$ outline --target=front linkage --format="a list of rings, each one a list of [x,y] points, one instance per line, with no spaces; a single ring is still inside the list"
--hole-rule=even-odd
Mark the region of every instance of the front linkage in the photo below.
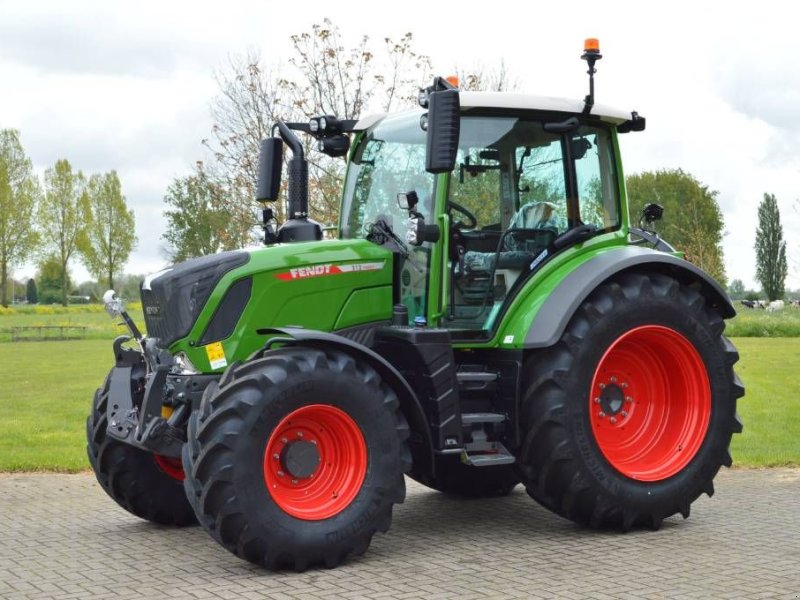
[[[169,352],[158,347],[158,338],[145,338],[125,310],[120,299],[110,289],[103,298],[107,312],[114,318],[120,317],[132,334],[116,337],[113,344],[115,366],[110,373],[107,435],[121,442],[158,455],[179,458],[182,446],[186,441],[186,425],[192,410],[198,407],[204,390],[209,383],[219,379],[219,375],[194,373]],[[123,347],[133,339],[138,344],[139,350]]]

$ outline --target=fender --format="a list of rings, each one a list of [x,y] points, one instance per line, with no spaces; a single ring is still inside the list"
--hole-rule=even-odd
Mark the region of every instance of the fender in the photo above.
[[[736,312],[726,292],[710,275],[689,262],[670,254],[636,246],[626,246],[599,254],[578,267],[568,275],[548,297],[536,315],[526,335],[523,345],[526,349],[550,347],[559,340],[575,311],[594,289],[614,275],[646,265],[647,270],[670,275],[685,283],[699,282],[701,291],[711,306],[724,318],[732,318]]]
[[[352,356],[363,360],[375,369],[389,386],[397,393],[401,409],[409,423],[412,435],[409,441],[415,461],[414,470],[434,474],[434,449],[429,424],[417,395],[399,371],[383,357],[365,345],[339,335],[315,330],[291,327],[282,328],[264,328],[257,331],[258,335],[270,335],[277,334],[286,338],[273,338],[264,349],[255,354],[263,353],[273,342],[290,343],[295,340],[298,345],[320,348],[335,348]],[[413,451],[415,445],[421,446],[418,452]],[[417,460],[423,460],[424,464],[417,464]]]

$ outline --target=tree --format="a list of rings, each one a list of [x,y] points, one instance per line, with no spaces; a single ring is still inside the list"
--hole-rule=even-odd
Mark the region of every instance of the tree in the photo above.
[[[763,199],[758,208],[758,225],[756,231],[755,247],[756,253],[756,277],[761,284],[764,292],[770,301],[783,298],[785,293],[785,281],[787,274],[786,245],[783,239],[783,230],[780,220],[780,213],[776,197],[772,194],[765,193]]]
[[[38,304],[38,295],[36,283],[34,278],[29,278],[26,284],[26,299],[29,304]]]
[[[38,238],[34,224],[35,209],[41,194],[38,181],[33,173],[32,164],[23,149],[18,131],[4,128],[0,133],[0,305],[8,306],[7,282],[12,268],[26,260],[35,248]]]
[[[733,300],[739,300],[744,298],[746,292],[745,287],[741,279],[735,279],[728,285],[728,292],[730,296]]]
[[[109,289],[114,289],[114,277],[123,267],[137,242],[135,231],[135,220],[133,211],[127,209],[126,199],[122,194],[120,181],[116,172],[112,171],[102,175],[93,175],[89,180],[87,188],[89,206],[85,239],[81,249],[85,265],[98,281],[107,283]]]
[[[69,262],[78,250],[85,245],[87,215],[90,211],[85,179],[81,171],[74,173],[70,164],[66,159],[56,161],[55,166],[45,171],[45,196],[40,209],[40,220],[44,241],[44,249],[60,261],[62,278],[61,287],[61,304],[67,306],[69,288],[67,278]]]
[[[39,282],[38,287],[39,304],[54,304],[62,301],[62,291],[64,284],[69,289],[71,284],[69,273],[64,271],[60,257],[53,255],[46,255],[41,259],[36,277]]]
[[[626,180],[631,220],[635,223],[644,206],[649,203],[654,202],[664,207],[664,216],[657,226],[664,239],[680,250],[685,252],[689,260],[706,271],[724,285],[725,273],[721,243],[724,226],[723,216],[717,201],[718,192],[711,190],[689,174],[680,169],[641,173],[630,176]]]
[[[163,201],[171,208],[166,211],[167,229],[162,237],[168,244],[167,254],[175,262],[220,251],[241,247],[243,241],[237,236],[231,235],[229,230],[230,216],[229,207],[224,200],[224,188],[208,176],[202,163],[197,163],[194,174],[174,181],[168,189]]]
[[[337,27],[327,20],[313,26],[311,31],[290,36],[293,54],[287,67],[266,64],[254,51],[232,58],[216,78],[221,91],[210,107],[214,124],[211,137],[202,142],[213,153],[214,161],[206,167],[207,176],[225,190],[222,199],[228,218],[228,233],[241,246],[253,241],[258,222],[253,199],[260,141],[271,134],[270,130],[276,119],[305,122],[311,117],[326,114],[345,119],[356,119],[367,107],[384,111],[416,101],[418,87],[428,79],[431,71],[429,58],[412,49],[412,34],[407,33],[397,41],[384,37],[383,47],[375,48],[367,35],[347,49]],[[309,203],[312,217],[324,223],[334,223],[338,216],[338,206],[344,172],[344,162],[311,150],[314,141],[307,136],[301,136],[309,162]],[[285,215],[285,207],[279,204],[274,207],[280,221]]]

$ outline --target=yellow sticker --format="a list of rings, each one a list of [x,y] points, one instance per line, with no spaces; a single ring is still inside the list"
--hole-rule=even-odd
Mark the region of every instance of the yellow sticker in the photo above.
[[[205,349],[212,369],[219,369],[227,366],[227,361],[225,357],[223,346],[221,342],[216,342],[205,346]]]

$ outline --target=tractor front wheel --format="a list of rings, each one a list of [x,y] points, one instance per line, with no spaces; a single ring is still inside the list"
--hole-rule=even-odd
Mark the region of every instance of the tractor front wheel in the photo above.
[[[184,448],[185,487],[200,521],[216,541],[241,558],[271,569],[288,568],[302,570],[314,564],[334,567],[349,556],[364,553],[375,533],[388,531],[394,504],[405,500],[404,472],[411,468],[411,458],[406,442],[409,432],[396,395],[372,368],[341,352],[300,347],[287,347],[267,352],[263,358],[230,367],[218,385],[208,386],[199,409],[189,420],[188,443]]]
[[[736,412],[736,401],[745,391],[732,369],[739,355],[723,334],[724,322],[697,289],[664,275],[628,273],[600,286],[582,303],[557,344],[530,359],[523,405],[523,423],[527,431],[520,454],[519,471],[529,494],[542,505],[573,521],[594,527],[618,527],[625,530],[643,525],[658,529],[663,519],[678,512],[688,518],[691,503],[702,493],[713,494],[713,480],[720,467],[732,464],[728,449],[732,434],[742,431]]]
[[[110,438],[106,434],[108,423],[106,411],[109,397],[109,377],[103,387],[96,390],[91,413],[87,420],[87,451],[89,460],[98,481],[109,496],[127,511],[143,519],[163,525],[185,526],[195,524],[196,518],[184,492],[183,483],[184,476],[180,459],[156,455]]]

